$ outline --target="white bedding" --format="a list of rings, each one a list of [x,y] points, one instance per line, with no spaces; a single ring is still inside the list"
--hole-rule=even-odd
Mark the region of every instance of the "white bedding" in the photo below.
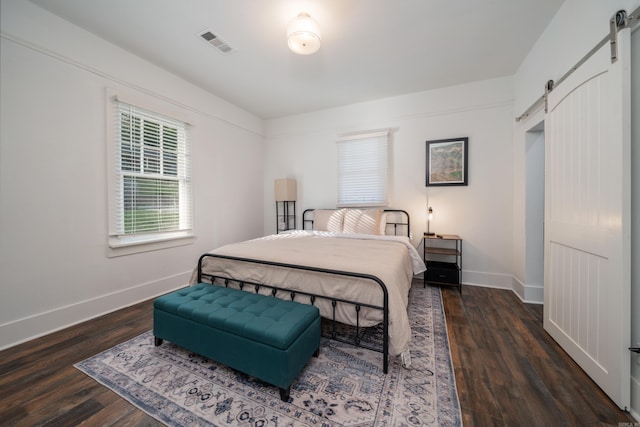
[[[408,349],[411,333],[407,314],[408,294],[413,275],[423,272],[426,266],[407,237],[346,234],[338,233],[298,230],[288,233],[275,235],[228,245],[215,249],[212,253],[230,256],[375,275],[386,284],[389,297],[389,355],[400,355]],[[202,272],[220,275],[224,274],[235,279],[278,286],[382,306],[382,292],[378,284],[370,280],[341,276],[328,276],[324,273],[306,271],[256,264],[239,263],[235,261],[216,258],[205,258]],[[382,321],[382,312],[364,308],[360,311],[360,326],[372,326]],[[340,304],[336,310],[336,319],[342,323],[355,324],[356,316],[352,305]],[[332,318],[332,308],[330,302],[318,299],[316,303],[323,317]],[[194,275],[192,283],[198,278]]]

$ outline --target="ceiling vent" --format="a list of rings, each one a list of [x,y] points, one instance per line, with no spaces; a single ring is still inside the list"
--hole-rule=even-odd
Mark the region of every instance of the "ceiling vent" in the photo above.
[[[236,52],[231,46],[219,37],[217,36],[209,30],[204,30],[206,31],[200,33],[199,37],[204,41],[215,48],[221,53],[227,55]]]

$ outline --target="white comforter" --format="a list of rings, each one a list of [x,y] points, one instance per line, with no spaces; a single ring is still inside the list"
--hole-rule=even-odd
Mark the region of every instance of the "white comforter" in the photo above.
[[[227,245],[213,250],[214,254],[269,261],[374,275],[385,283],[389,297],[389,354],[393,356],[401,354],[408,349],[411,333],[407,314],[408,294],[413,275],[425,271],[424,263],[408,238],[400,236],[381,236],[346,234],[309,231],[296,231]],[[255,264],[239,263],[231,260],[205,258],[202,272],[229,276],[235,279],[261,283],[377,305],[382,305],[382,292],[378,284],[370,280],[341,276],[327,276],[327,274]],[[356,318],[354,307],[346,304],[339,304],[336,310],[336,319],[342,323],[355,324]],[[360,313],[360,325],[366,327],[382,322],[382,313],[378,310],[362,309]],[[316,303],[323,317],[332,318],[332,307],[328,301],[317,300]],[[195,274],[192,283],[196,280]]]

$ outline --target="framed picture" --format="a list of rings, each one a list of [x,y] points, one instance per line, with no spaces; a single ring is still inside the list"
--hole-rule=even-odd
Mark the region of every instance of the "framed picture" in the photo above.
[[[426,186],[464,186],[468,185],[468,137],[426,141]]]

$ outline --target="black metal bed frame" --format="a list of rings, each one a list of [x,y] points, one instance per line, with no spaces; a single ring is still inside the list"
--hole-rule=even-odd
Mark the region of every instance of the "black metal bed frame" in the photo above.
[[[332,307],[332,318],[328,319],[331,323],[331,332],[326,337],[335,340],[378,352],[383,353],[383,373],[388,373],[388,357],[389,339],[388,335],[389,319],[388,292],[387,288],[383,281],[374,275],[299,265],[237,257],[210,253],[206,253],[199,258],[197,270],[197,279],[200,284],[206,278],[212,283],[219,279],[228,287],[234,281],[242,291],[246,287],[253,288],[254,293],[259,293],[261,288],[265,288],[274,297],[280,292],[288,293],[292,302],[298,296],[307,297],[312,305],[319,299],[328,300]],[[207,258],[216,258],[248,263],[266,265],[333,275],[360,278],[374,282],[380,287],[383,295],[382,305],[371,304],[297,290],[293,290],[275,285],[240,280],[222,275],[214,275],[203,271],[203,261]],[[361,341],[365,331],[361,332],[360,321],[360,310],[364,307],[383,311],[383,318],[382,322],[383,336],[382,348],[373,346]],[[348,340],[337,334],[336,325],[336,308],[338,303],[352,305],[355,311],[356,317],[355,333],[352,340]],[[406,221],[387,222],[387,225],[392,225],[394,229],[394,235],[398,235],[398,228],[406,226],[406,236],[410,235],[410,222],[408,213],[403,210],[386,209],[383,211],[401,214]],[[314,224],[310,214],[315,209],[308,209],[303,212],[303,229],[308,223]]]
[[[383,353],[383,370],[386,375],[388,368],[388,292],[384,283],[377,277],[372,275],[290,264],[259,260],[206,253],[201,256],[198,263],[198,282],[201,283],[206,277],[212,284],[218,279],[222,280],[226,287],[235,282],[241,290],[247,290],[253,288],[254,293],[259,293],[261,288],[269,289],[271,296],[275,297],[281,291],[289,294],[290,299],[294,302],[297,296],[308,297],[312,306],[318,298],[330,301],[333,311],[331,321],[332,329],[327,338]],[[202,271],[202,261],[207,258],[215,258],[294,269],[344,276],[368,279],[378,284],[383,293],[383,302],[381,306],[369,304],[297,290],[282,287],[273,285],[240,280],[225,276],[206,273]],[[361,341],[364,332],[361,333],[359,313],[362,307],[383,310],[383,340],[382,349],[367,344]],[[339,303],[354,305],[356,317],[355,333],[352,340],[347,340],[338,335],[336,329],[336,308]]]

